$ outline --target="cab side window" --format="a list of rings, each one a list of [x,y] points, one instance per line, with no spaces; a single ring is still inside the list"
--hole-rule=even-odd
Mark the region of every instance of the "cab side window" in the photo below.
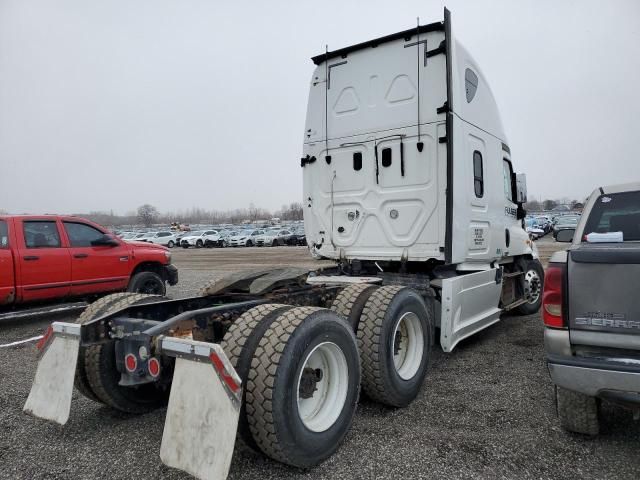
[[[4,220],[0,220],[0,248],[2,249],[6,249],[9,247],[8,234],[8,228],[6,223]]]
[[[63,222],[70,243],[72,247],[91,247],[91,242],[100,238],[104,235],[102,232],[91,226],[81,223]]]
[[[504,159],[503,162],[503,172],[504,194],[506,199],[513,202],[512,176],[512,169],[511,164],[508,160]]]
[[[482,155],[479,151],[473,151],[473,162],[474,182],[474,186],[475,196],[478,198],[482,198],[484,194],[483,162]]]
[[[60,238],[56,223],[55,221],[26,221],[22,223],[26,246],[28,248],[59,248],[61,244]]]

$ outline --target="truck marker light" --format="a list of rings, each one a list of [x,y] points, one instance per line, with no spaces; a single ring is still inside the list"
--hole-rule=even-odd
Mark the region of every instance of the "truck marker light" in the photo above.
[[[233,378],[226,370],[222,361],[219,356],[215,352],[211,352],[209,357],[217,371],[221,377],[230,389],[234,394],[238,391],[240,387]]]
[[[137,368],[137,359],[134,355],[130,353],[125,356],[125,367],[128,372],[131,373],[135,372]]]
[[[151,357],[148,362],[148,369],[149,373],[153,378],[157,378],[159,376],[160,372],[160,364],[157,358],[153,357]]]

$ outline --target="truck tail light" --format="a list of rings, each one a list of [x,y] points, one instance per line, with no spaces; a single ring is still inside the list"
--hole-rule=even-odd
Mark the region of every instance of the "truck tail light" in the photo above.
[[[160,372],[160,363],[157,358],[153,357],[151,357],[148,362],[148,370],[151,377],[156,378],[159,376]]]
[[[125,357],[125,367],[128,373],[133,373],[136,371],[137,367],[137,359],[135,355],[131,354],[127,354]]]
[[[549,327],[562,328],[566,327],[564,312],[564,292],[566,280],[566,266],[563,264],[551,263],[547,269],[545,275],[543,295],[543,320],[545,325]]]

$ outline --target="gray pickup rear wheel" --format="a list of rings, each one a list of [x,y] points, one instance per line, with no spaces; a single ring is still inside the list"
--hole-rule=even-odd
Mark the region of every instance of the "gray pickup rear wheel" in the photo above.
[[[555,386],[556,406],[560,423],[563,428],[569,431],[594,436],[599,434],[599,399],[560,387]]]

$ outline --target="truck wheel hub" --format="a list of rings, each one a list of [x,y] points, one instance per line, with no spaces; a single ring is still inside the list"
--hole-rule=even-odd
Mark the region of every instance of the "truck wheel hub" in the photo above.
[[[525,275],[525,297],[530,304],[536,303],[540,297],[541,285],[541,280],[539,274],[534,270],[528,270]]]
[[[345,355],[338,345],[332,342],[325,342],[318,345],[309,353],[304,362],[298,378],[297,398],[298,416],[306,428],[314,432],[322,432],[327,430],[335,423],[343,409],[346,400],[349,384],[349,378],[347,361]]]

